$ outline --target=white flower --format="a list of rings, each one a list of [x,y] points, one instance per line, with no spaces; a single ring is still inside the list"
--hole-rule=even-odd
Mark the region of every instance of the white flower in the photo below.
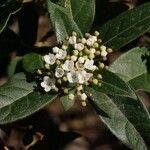
[[[67,78],[70,83],[78,83],[79,79],[79,77],[77,76],[79,76],[78,72],[74,71],[67,73]]]
[[[84,68],[84,64],[79,62],[78,60],[75,65],[78,70],[83,70]]]
[[[76,61],[77,60],[77,56],[72,55],[71,58],[72,61]]]
[[[84,63],[85,59],[84,57],[79,57],[78,62],[80,63]]]
[[[73,71],[74,69],[74,62],[71,60],[66,60],[62,67],[65,71]]]
[[[97,40],[97,37],[95,36],[91,36],[87,39],[86,43],[88,46],[92,46]]]
[[[59,50],[56,54],[56,58],[59,59],[63,59],[67,56],[67,52],[61,49],[59,49]]]
[[[55,46],[55,47],[52,48],[53,52],[54,53],[58,53],[59,52],[59,48]]]
[[[55,55],[50,53],[48,54],[50,55],[45,55],[44,57],[44,61],[48,64],[53,65],[55,63],[56,59]]]
[[[102,58],[103,57],[106,57],[107,55],[108,54],[106,50],[103,50],[101,53]]]
[[[81,43],[77,43],[79,44],[75,44],[74,47],[76,49],[80,51],[84,49],[84,45]]]
[[[75,36],[71,36],[69,39],[69,43],[71,44],[75,44],[77,39],[77,37]]]
[[[86,100],[87,98],[87,96],[84,92],[82,95],[81,93],[81,98],[82,100]]]
[[[41,87],[43,87],[46,92],[48,92],[53,89],[56,90],[57,88],[55,85],[55,80],[53,79],[51,79],[47,76],[46,75],[43,79],[43,82],[41,82]]]
[[[97,67],[94,65],[94,60],[87,59],[85,62],[84,66],[86,69],[94,71]]]
[[[64,74],[64,70],[61,68],[57,68],[55,72],[55,76],[58,78],[61,78]]]
[[[88,73],[84,70],[80,71],[77,71],[78,75],[78,83],[82,84],[86,82],[92,77],[92,73]]]

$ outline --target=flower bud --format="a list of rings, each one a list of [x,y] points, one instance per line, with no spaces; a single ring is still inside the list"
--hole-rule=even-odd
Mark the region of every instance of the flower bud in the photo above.
[[[63,90],[65,94],[69,94],[67,93],[69,92],[67,88],[66,88]]]
[[[97,75],[98,79],[102,79],[102,75],[100,74]]]
[[[62,49],[65,50],[67,50],[68,46],[66,45],[62,45]]]
[[[59,65],[62,63],[58,60],[56,60],[56,64]]]
[[[68,81],[67,77],[65,75],[63,78],[63,81],[66,81],[64,82]]]
[[[88,37],[91,35],[89,33],[85,33],[85,37],[89,38]]]
[[[99,36],[101,34],[97,31],[95,31],[94,34],[95,36]]]
[[[96,52],[95,48],[90,48],[90,53],[95,53]]]
[[[37,74],[41,75],[42,73],[42,72],[39,68],[37,71]]]
[[[96,51],[95,53],[96,55],[100,55],[102,53],[100,51]]]
[[[102,50],[101,52],[101,56],[104,57],[106,57],[108,53],[106,52],[108,51]]]
[[[100,83],[98,83],[98,86],[101,87],[103,85]]]
[[[77,36],[77,34],[74,30],[72,33],[73,36]]]
[[[77,56],[73,56],[75,55],[71,56],[71,60],[74,61],[78,60],[77,59]]]
[[[86,60],[89,58],[87,57],[89,56],[85,55],[82,57]]]
[[[83,45],[84,44],[86,43],[86,39],[84,38],[83,37],[81,41]]]
[[[99,63],[99,68],[103,69],[105,67],[104,63],[99,62],[101,63]]]
[[[82,93],[81,96],[81,100],[85,100],[84,101],[87,99],[87,95],[84,93]]]
[[[87,105],[86,101],[81,101],[81,105],[84,107],[88,106]]]
[[[90,54],[90,50],[86,48],[84,50],[85,54],[88,54],[86,55]]]
[[[50,69],[50,65],[49,64],[45,64],[45,68],[49,70]]]
[[[60,79],[58,79],[57,82],[58,84],[62,84],[62,80]]]
[[[102,40],[100,39],[98,39],[98,43],[102,43]]]
[[[110,48],[108,48],[107,51],[108,53],[112,53],[114,51]]]
[[[99,48],[99,45],[96,41],[93,45],[94,48]]]
[[[79,52],[78,50],[73,50],[73,55],[78,56]]]
[[[92,53],[90,53],[89,57],[90,59],[94,59],[95,57],[96,56]]]
[[[98,84],[98,80],[97,79],[93,79],[93,82],[96,86]]]
[[[100,46],[101,51],[106,51],[106,46],[102,45],[103,46]]]
[[[71,94],[68,95],[68,96],[70,100],[74,100],[75,95],[71,93]]]
[[[83,86],[81,85],[77,87],[77,91],[79,91],[83,90]]]

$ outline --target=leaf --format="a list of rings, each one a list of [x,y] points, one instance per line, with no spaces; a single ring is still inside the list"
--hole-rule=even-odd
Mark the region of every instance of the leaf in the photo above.
[[[58,42],[62,41],[69,35],[74,31],[76,31],[81,37],[82,35],[82,33],[88,32],[90,29],[94,20],[95,12],[95,1],[93,0],[78,0],[78,2],[75,1],[77,0],[60,0],[58,4],[51,2],[51,0],[47,0],[48,8],[48,10],[50,14],[50,18],[55,29]]]
[[[114,95],[122,96],[126,97],[130,97],[136,99],[137,97],[133,91],[123,80],[113,73],[107,70],[104,70],[101,72],[102,78],[103,76],[102,83],[100,90],[99,88],[100,92],[103,92],[107,94]]]
[[[22,59],[22,57],[18,56],[13,59],[11,61],[8,67],[8,77],[12,77],[14,74],[16,70],[16,68],[18,64]]]
[[[102,40],[103,40],[104,44],[105,45],[114,49],[115,50],[119,49],[120,48],[134,40],[145,33],[146,32],[150,30],[150,3],[146,3],[142,5],[131,10],[129,10],[116,17],[116,18],[109,21],[104,25],[100,28],[97,29],[100,31]]]
[[[6,26],[8,22],[10,17],[11,17],[12,14],[14,14],[19,11],[21,7],[21,3],[20,3],[16,0],[1,0],[0,3],[0,33],[3,31]]]
[[[143,48],[138,47],[134,48],[122,55],[110,65],[109,70],[115,73],[125,81],[130,83],[134,88],[136,90],[141,90],[150,91],[150,74],[147,69],[147,61],[149,61],[145,58],[144,60],[144,58],[149,51],[148,48]]]
[[[71,16],[70,12],[67,9],[56,4],[51,2],[50,0],[47,0],[48,10],[48,11],[50,14],[50,18],[53,25],[54,26],[57,38],[58,43],[59,42],[63,41],[66,37],[74,31],[75,31],[81,35],[82,35],[82,34],[79,28]]]
[[[75,0],[60,0],[59,3],[60,4],[68,10],[71,17],[76,23],[83,34],[87,32],[91,29],[94,19],[95,15],[95,0],[78,0],[78,2]]]
[[[0,87],[0,124],[4,124],[16,121],[16,120],[21,119],[30,115],[41,109],[54,99],[57,96],[55,95],[43,94],[39,92],[34,90],[35,83],[28,83],[24,74],[23,73],[19,73],[12,77],[7,83]]]
[[[26,55],[23,57],[23,65],[24,69],[28,72],[33,72],[38,69],[45,67],[44,66],[42,59],[42,56],[38,54],[35,53],[31,53]]]
[[[70,109],[74,104],[75,100],[70,100],[68,96],[69,95],[65,95],[65,96],[60,97],[60,100],[63,106],[66,111]],[[75,90],[73,90],[68,93],[71,94],[71,93],[74,94],[75,92]]]
[[[117,137],[125,144],[129,147],[134,150],[147,150],[147,148],[140,134],[136,129],[132,123],[130,122],[126,116],[126,114],[124,114],[120,108],[122,106],[120,106],[116,103],[109,97],[106,94],[99,92],[98,88],[88,88],[87,92],[93,93],[91,99],[93,100],[92,102],[100,116],[102,120],[108,127],[116,137]],[[103,112],[105,113],[102,113]]]

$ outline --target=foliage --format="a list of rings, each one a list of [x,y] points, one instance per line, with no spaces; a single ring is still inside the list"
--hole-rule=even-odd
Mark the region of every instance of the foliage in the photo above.
[[[111,64],[108,69],[101,72],[103,78],[101,87],[96,85],[90,86],[85,86],[86,91],[89,95],[89,101],[102,120],[116,137],[133,150],[148,150],[143,139],[150,139],[149,128],[150,130],[150,115],[145,105],[140,101],[136,92],[139,90],[150,91],[150,76],[147,64],[148,59],[147,54],[149,54],[149,49],[144,47],[135,47],[122,55]],[[36,72],[39,69],[43,68],[44,65],[42,61],[41,55],[34,53],[29,53],[22,57],[16,57],[9,66],[9,75],[10,79],[3,85],[0,88],[0,124],[5,124],[10,123],[28,116],[41,109],[54,100],[59,95],[53,94],[46,94],[38,90],[36,82],[29,82],[25,73],[31,74]],[[95,12],[95,0],[78,0],[78,4],[75,0],[59,0],[57,3],[50,0],[47,0],[47,9],[49,13],[52,24],[55,29],[57,40],[60,43],[74,31],[75,31],[82,37],[86,32],[90,31],[94,20]],[[116,51],[142,35],[150,29],[150,3],[146,3],[131,10],[128,10],[115,18],[109,21],[104,25],[97,28],[103,40],[103,44],[112,48]],[[1,33],[6,26],[11,14],[21,9],[21,5],[16,1],[9,0],[5,1],[4,0],[0,2],[0,31]],[[70,101],[64,94],[60,99],[66,110],[70,109],[74,103],[74,101]],[[18,62],[21,62],[24,72],[24,73],[15,73]],[[75,92],[71,90],[70,93]]]

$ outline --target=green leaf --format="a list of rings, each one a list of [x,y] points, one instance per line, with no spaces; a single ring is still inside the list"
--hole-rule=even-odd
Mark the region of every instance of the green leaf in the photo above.
[[[48,10],[50,14],[50,18],[55,29],[58,42],[62,41],[69,35],[74,31],[76,31],[81,37],[82,35],[82,33],[88,32],[90,29],[94,20],[95,12],[95,1],[93,0],[78,0],[78,2],[75,1],[77,0],[60,0],[58,4],[51,2],[51,0],[47,0],[48,8]]]
[[[14,14],[20,10],[21,6],[21,4],[16,0],[1,0],[0,3],[0,34],[6,26],[8,22],[10,17],[11,17],[12,14]]]
[[[50,14],[50,18],[53,25],[54,26],[57,38],[57,41],[60,42],[64,40],[69,35],[74,31],[75,31],[81,35],[82,37],[82,34],[78,26],[75,22],[71,16],[70,11],[64,7],[63,7],[52,2],[50,1],[52,0],[47,0],[48,10],[48,11]]]
[[[23,73],[19,73],[12,77],[7,83],[0,87],[0,124],[4,124],[16,121],[16,120],[24,118],[32,114],[41,109],[54,99],[56,96],[55,94],[51,95],[47,94],[42,94],[39,92],[34,90],[35,84],[36,83],[28,83],[24,74]]]
[[[95,0],[78,0],[78,2],[75,0],[60,0],[59,3],[60,4],[68,10],[71,17],[76,23],[83,34],[87,32],[91,29],[94,19],[95,15]]]
[[[109,21],[103,26],[102,27],[98,29],[100,31],[102,40],[103,40],[104,44],[105,45],[114,49],[115,50],[116,50],[131,42],[132,41],[142,35],[146,32],[150,30],[150,3],[146,3],[142,5],[133,9],[127,11],[116,17],[116,18]]]
[[[18,64],[22,59],[22,57],[18,56],[14,58],[13,58],[10,63],[8,67],[8,77],[12,77],[14,74],[16,70],[16,68]]]
[[[23,58],[23,65],[24,69],[28,72],[34,72],[36,70],[44,67],[44,64],[42,60],[42,56],[38,54],[34,53],[32,53],[25,55]]]
[[[63,106],[66,111],[70,109],[74,104],[75,100],[70,100],[68,96],[69,95],[65,95],[65,96],[60,97],[60,100]],[[75,90],[72,90],[68,93],[71,94],[71,93],[74,94],[75,92]]]
[[[125,81],[130,83],[134,88],[136,90],[141,90],[150,91],[150,74],[147,69],[147,62],[148,60],[144,58],[149,51],[148,48],[143,48],[138,47],[134,48],[122,55],[110,65],[109,70],[115,73]]]
[[[137,97],[135,93],[133,91],[123,80],[113,73],[107,70],[103,70],[101,73],[103,78],[102,80],[102,84],[100,90],[99,88],[100,92],[103,92],[107,94],[114,95],[122,96],[126,97],[130,97],[136,99]]]
[[[105,94],[100,92],[99,91],[100,88],[96,87],[98,88],[87,88],[87,92],[93,93],[91,99],[93,100],[92,102],[96,109],[102,120],[108,127],[116,137],[117,137],[125,144],[129,147],[134,150],[147,150],[147,148],[140,134],[136,129],[132,123],[127,117],[125,113],[123,113],[121,107],[123,107],[123,103],[122,105],[119,105],[112,100],[114,99],[112,99]]]

